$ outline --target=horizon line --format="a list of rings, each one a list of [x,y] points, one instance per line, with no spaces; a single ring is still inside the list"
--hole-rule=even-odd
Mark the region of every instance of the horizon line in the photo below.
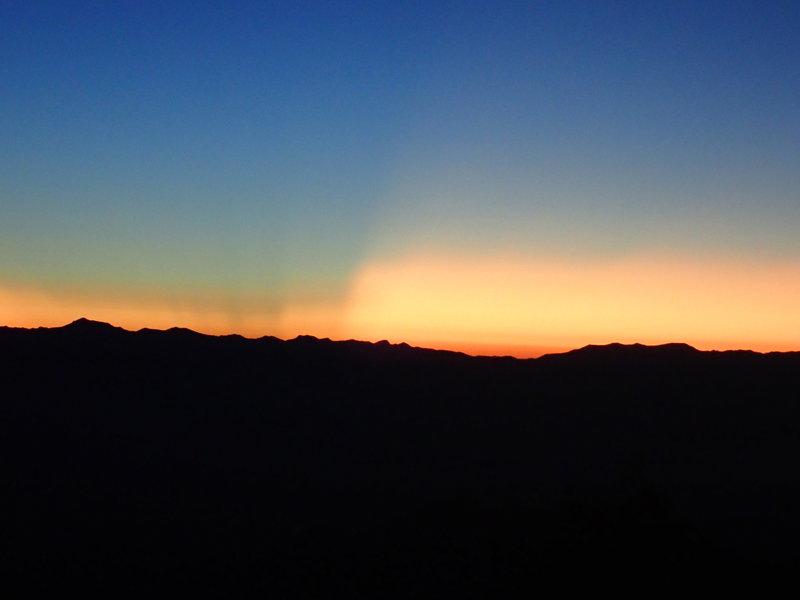
[[[104,321],[97,320],[86,317],[80,317],[60,326],[49,326],[21,327],[10,325],[1,325],[0,329],[19,329],[28,331],[43,330],[55,330],[77,325],[92,325],[108,327],[130,333],[138,333],[146,331],[165,333],[171,331],[181,331],[212,338],[236,337],[255,341],[267,338],[287,342],[310,338],[315,340],[336,343],[354,342],[375,345],[387,345],[442,352],[449,352],[477,358],[512,358],[518,360],[535,360],[544,356],[564,354],[584,349],[611,347],[632,347],[657,348],[669,346],[686,348],[698,352],[719,353],[744,352],[762,355],[798,353],[800,350],[782,350],[762,351],[746,348],[718,350],[714,349],[701,349],[684,342],[670,342],[655,344],[611,342],[600,344],[592,343],[577,347],[553,347],[554,352],[545,352],[535,355],[521,356],[509,353],[503,354],[488,354],[474,353],[449,347],[420,346],[403,341],[391,343],[388,339],[374,340],[364,340],[352,338],[344,339],[333,339],[329,337],[321,337],[311,334],[299,334],[292,338],[283,338],[269,334],[256,337],[251,337],[238,333],[225,333],[221,334],[207,333],[178,325],[163,329],[154,328],[145,326],[138,329],[130,329]],[[460,347],[509,348],[508,344],[464,343]],[[524,348],[545,348],[545,346],[527,345],[512,346]]]

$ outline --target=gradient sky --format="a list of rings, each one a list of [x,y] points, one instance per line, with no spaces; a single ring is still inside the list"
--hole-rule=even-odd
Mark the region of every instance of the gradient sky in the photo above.
[[[685,341],[703,348],[800,349],[800,2],[378,2],[90,2],[10,2],[0,3],[0,324],[53,327],[85,315],[131,328],[186,326],[205,332],[290,337],[302,333],[338,338],[383,339],[481,352],[527,355],[592,343]]]

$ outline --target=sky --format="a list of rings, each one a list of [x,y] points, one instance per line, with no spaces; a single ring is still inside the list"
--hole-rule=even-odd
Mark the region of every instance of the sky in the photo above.
[[[0,7],[0,325],[59,326],[83,316],[130,328],[184,326],[204,333],[378,339],[486,354],[536,355],[596,343],[689,343],[704,349],[800,350],[800,36],[799,2],[581,2],[405,2],[9,1]]]

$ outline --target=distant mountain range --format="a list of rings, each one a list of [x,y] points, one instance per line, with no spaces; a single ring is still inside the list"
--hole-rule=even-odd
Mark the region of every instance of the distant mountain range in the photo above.
[[[185,593],[267,593],[279,598],[344,596],[377,598],[446,597],[504,597],[535,593],[586,593],[601,590],[650,595],[706,587],[712,591],[794,585],[800,535],[800,353],[702,352],[684,344],[591,346],[535,359],[480,357],[382,342],[334,341],[303,336],[290,340],[204,335],[185,329],[131,331],[82,318],[60,329],[0,328],[0,434],[5,451],[2,516],[4,580],[48,592],[74,589],[139,593],[170,588]]]
[[[137,331],[131,331],[103,322],[84,318],[80,318],[62,327],[48,328],[42,327],[31,329],[0,326],[0,334],[12,335],[22,332],[35,332],[39,334],[94,336],[105,334],[136,334],[149,335],[160,334],[165,338],[177,336],[191,336],[211,339],[252,341],[266,343],[283,342],[289,344],[309,344],[313,343],[341,345],[342,349],[346,346],[363,345],[409,349],[431,353],[432,349],[413,347],[406,343],[392,344],[385,340],[377,342],[363,342],[352,340],[334,342],[328,338],[318,338],[308,335],[301,335],[285,341],[273,336],[265,336],[258,338],[248,338],[235,334],[217,336],[204,334],[183,327],[175,327],[165,330],[143,328]],[[671,343],[655,345],[609,343],[605,345],[589,345],[566,352],[546,355],[540,358],[564,357],[566,356],[631,358],[635,356],[676,356],[680,354],[744,355],[788,356],[800,355],[800,351],[796,352],[775,352],[761,353],[750,350],[701,351],[685,343]],[[437,350],[441,352],[456,355],[464,355],[464,353],[444,350]],[[498,358],[494,357],[479,356],[475,358]],[[512,357],[504,356],[500,358],[507,359]],[[528,361],[537,359],[518,359]]]

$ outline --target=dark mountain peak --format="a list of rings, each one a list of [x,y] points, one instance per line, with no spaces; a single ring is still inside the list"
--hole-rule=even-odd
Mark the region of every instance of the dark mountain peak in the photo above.
[[[144,334],[152,336],[166,336],[173,337],[177,336],[188,337],[211,337],[206,335],[184,327],[172,327],[166,330],[149,328],[141,328],[136,333]]]
[[[295,342],[306,342],[311,343],[321,341],[320,339],[312,335],[299,335],[294,338],[288,341]]]
[[[188,328],[180,327],[171,327],[163,332],[170,335],[179,335],[189,337],[206,337],[206,335],[193,330]]]
[[[257,341],[276,342],[283,342],[284,340],[275,336],[267,335],[262,336],[258,337],[260,338],[256,338]]]
[[[70,331],[91,332],[101,332],[124,331],[123,329],[105,322],[92,320],[82,317],[78,319],[61,328],[61,329]]]
[[[628,344],[616,343],[611,343],[604,345],[595,345],[591,344],[571,352],[577,352],[586,353],[590,352],[595,353],[646,353],[687,352],[700,352],[689,344],[681,343],[671,343],[656,345],[646,345],[639,343]]]
[[[646,345],[639,343],[629,344],[612,343],[604,345],[596,345],[592,344],[563,353],[546,355],[542,358],[548,359],[558,357],[599,361],[633,360],[640,359],[661,358],[665,359],[698,356],[701,352],[689,344],[681,343],[670,343],[658,345]]]

